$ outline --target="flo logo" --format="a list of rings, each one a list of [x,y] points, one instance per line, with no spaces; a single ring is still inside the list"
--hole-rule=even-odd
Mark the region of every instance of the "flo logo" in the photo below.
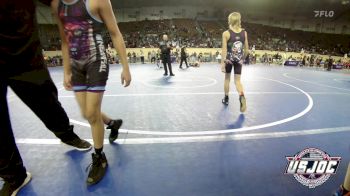
[[[321,150],[316,148],[308,148],[293,156],[295,157],[285,157],[288,161],[287,167],[285,173],[286,174],[293,175],[296,180],[302,184],[310,188],[314,188],[321,185],[329,179],[331,175],[335,175],[340,162],[341,157],[330,157],[328,154]]]
[[[316,19],[317,17],[321,18],[323,17],[328,18],[332,18],[334,16],[335,12],[333,11],[317,10],[314,11]]]

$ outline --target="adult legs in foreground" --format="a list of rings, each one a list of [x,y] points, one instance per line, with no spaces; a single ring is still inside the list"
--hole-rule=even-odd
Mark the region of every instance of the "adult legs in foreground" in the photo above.
[[[0,124],[0,176],[5,182],[1,190],[0,189],[0,194],[5,196],[13,194],[17,194],[18,191],[30,181],[31,177],[30,173],[27,173],[15,142],[15,139],[12,130],[8,111],[8,107],[6,98],[7,90],[7,82],[4,80],[0,80],[0,109],[1,113]]]
[[[49,130],[50,130],[64,143],[74,147],[79,150],[87,150],[91,149],[91,144],[86,141],[79,138],[73,131],[73,126],[69,125],[69,120],[57,97],[57,90],[50,77],[47,68],[28,71],[11,77],[0,77],[0,110],[1,114],[0,123],[0,177],[4,179],[5,182],[0,195],[14,195],[25,185],[30,181],[31,175],[27,173],[16,145],[11,126],[8,110],[8,106],[6,98],[7,86],[10,86],[20,99],[36,114]]]

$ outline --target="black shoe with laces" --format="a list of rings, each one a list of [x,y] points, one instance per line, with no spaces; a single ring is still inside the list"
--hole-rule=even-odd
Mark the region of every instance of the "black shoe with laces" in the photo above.
[[[86,182],[88,186],[90,186],[98,183],[104,176],[106,172],[108,165],[108,163],[105,155],[103,152],[99,155],[95,153],[92,153],[92,163],[88,166],[87,170],[89,170],[88,177]]]
[[[11,183],[6,181],[5,182],[3,185],[2,189],[0,191],[0,196],[16,196],[17,194],[21,189],[22,188],[30,182],[31,178],[31,174],[28,172],[27,172],[25,177],[21,180],[20,181],[12,182]]]
[[[109,142],[112,143],[118,138],[119,133],[119,129],[121,126],[123,122],[121,119],[116,119],[118,120],[112,120],[106,128],[111,130],[111,132],[109,136]]]
[[[230,97],[226,96],[222,99],[222,103],[225,105],[228,105],[229,103],[229,98]]]
[[[83,151],[87,151],[91,149],[92,147],[92,145],[87,141],[82,139],[77,136],[73,138],[74,139],[62,141],[62,143],[63,143],[70,146],[74,147],[76,150]]]

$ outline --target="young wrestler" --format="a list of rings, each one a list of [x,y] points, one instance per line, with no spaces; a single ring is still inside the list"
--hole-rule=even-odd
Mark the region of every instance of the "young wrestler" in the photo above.
[[[73,90],[83,116],[89,123],[91,127],[95,151],[92,155],[92,163],[87,180],[88,185],[97,184],[103,177],[107,168],[107,160],[103,150],[104,128],[104,123],[109,125],[112,130],[118,130],[122,122],[121,120],[114,121],[101,112],[101,105],[109,70],[102,37],[102,29],[106,26],[111,36],[112,41],[120,57],[121,63],[123,66],[123,70],[121,74],[121,80],[125,87],[129,86],[131,80],[124,41],[117,25],[117,22],[112,9],[111,2],[107,0],[53,0],[51,4],[55,16],[57,16],[57,21],[62,41],[62,48],[64,71],[64,85],[66,89]],[[110,142],[115,139],[117,135],[111,135]]]
[[[236,89],[239,94],[240,108],[241,113],[246,111],[246,100],[244,94],[243,87],[241,83],[241,76],[243,59],[248,55],[249,48],[248,47],[248,39],[247,32],[241,28],[241,16],[239,12],[234,12],[229,15],[228,19],[229,29],[223,33],[222,40],[222,54],[221,69],[225,74],[225,79],[224,88],[225,96],[222,100],[222,104],[228,105],[229,101],[229,88],[231,76],[232,68],[234,69],[234,81]]]

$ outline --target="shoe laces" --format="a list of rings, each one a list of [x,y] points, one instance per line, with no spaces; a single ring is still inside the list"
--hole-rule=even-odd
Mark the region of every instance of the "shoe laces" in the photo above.
[[[115,121],[113,120],[108,124],[107,129],[112,129],[115,123]]]
[[[88,174],[91,170],[92,168],[92,164],[94,163],[90,163],[86,168],[85,170]]]
[[[95,166],[99,164],[100,162],[101,161],[97,158],[93,157],[93,161],[86,167],[86,172],[90,172],[92,170],[93,166]]]

